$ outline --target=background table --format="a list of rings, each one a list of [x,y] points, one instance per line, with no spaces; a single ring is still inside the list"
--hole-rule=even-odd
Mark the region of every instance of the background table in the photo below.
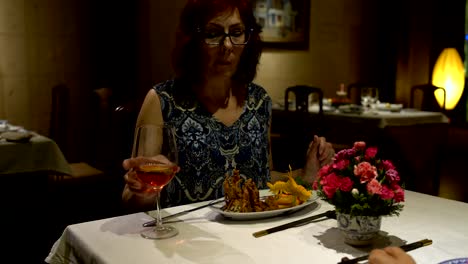
[[[138,234],[142,229],[141,224],[153,218],[144,213],[138,213],[68,226],[55,244],[46,260],[50,263],[141,263],[244,263],[337,263],[344,257],[356,257],[367,253],[371,248],[355,248],[345,244],[336,224],[336,220],[330,219],[316,222],[257,238],[253,237],[251,233],[331,209],[330,204],[320,202],[292,215],[254,221],[234,221],[226,220],[208,207],[182,216],[172,223],[181,232],[175,237],[164,240],[145,240]],[[399,217],[383,217],[381,234],[374,244],[375,248],[413,242],[427,238],[433,240],[433,245],[409,252],[418,263],[438,263],[444,260],[460,257],[468,257],[468,226],[465,221],[468,217],[468,204],[409,191],[407,191],[405,207]],[[163,213],[173,213],[200,205],[200,203],[164,209]]]
[[[53,172],[57,173],[70,174],[71,172],[69,165],[60,149],[54,141],[47,137],[36,134],[27,142],[23,143],[0,141],[0,175],[24,173],[47,172]]]
[[[349,147],[356,141],[364,141],[371,145],[378,146],[381,154],[395,162],[408,189],[434,195],[438,194],[438,185],[440,174],[440,168],[446,145],[449,125],[448,119],[443,113],[437,112],[415,111],[405,111],[397,112],[381,111],[374,113],[344,113],[335,111],[331,112],[325,112],[321,115],[314,111],[303,113],[274,109],[272,115],[272,151],[273,163],[276,170],[286,171],[290,163],[295,168],[303,166],[305,155],[308,145],[314,134],[326,137],[327,141],[333,143],[337,150]]]
[[[35,134],[29,141],[24,143],[0,141],[0,177],[2,184],[2,190],[0,194],[0,205],[2,212],[0,223],[4,228],[2,235],[5,241],[9,241],[4,248],[6,262],[17,263],[40,263],[38,259],[39,254],[45,254],[53,241],[46,243],[49,234],[57,224],[56,217],[64,213],[68,208],[58,207],[59,202],[71,206],[68,201],[56,201],[63,198],[52,195],[50,191],[49,176],[58,174],[62,175],[71,174],[71,170],[62,152],[54,141],[49,138]],[[16,247],[26,240],[28,244],[23,247]],[[44,260],[42,255],[40,260]]]

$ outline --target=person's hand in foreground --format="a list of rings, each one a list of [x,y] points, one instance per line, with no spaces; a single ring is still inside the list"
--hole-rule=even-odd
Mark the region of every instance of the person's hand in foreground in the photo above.
[[[372,250],[369,256],[368,261],[369,264],[414,264],[416,263],[412,257],[400,248],[398,247],[387,247],[383,249],[376,249]]]

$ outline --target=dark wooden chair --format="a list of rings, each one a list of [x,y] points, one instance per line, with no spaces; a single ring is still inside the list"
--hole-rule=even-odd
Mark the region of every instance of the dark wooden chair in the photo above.
[[[55,217],[62,222],[68,224],[115,216],[124,212],[121,203],[121,195],[124,185],[122,161],[131,155],[131,147],[137,112],[134,108],[130,108],[125,104],[120,105],[115,102],[115,96],[110,88],[99,88],[89,93],[88,103],[84,104],[80,110],[82,115],[87,117],[87,129],[82,136],[87,139],[82,143],[86,144],[86,154],[81,158],[74,153],[70,153],[67,147],[67,136],[69,124],[69,88],[65,85],[58,85],[53,88],[52,96],[53,102],[50,137],[55,140],[67,158],[74,156],[69,161],[72,171],[72,175],[49,175],[49,195],[54,208],[61,213]]]
[[[446,92],[444,88],[435,86],[431,84],[421,84],[412,86],[411,90],[410,101],[410,108],[415,108],[424,111],[428,111],[439,112],[445,110]],[[444,99],[442,107],[440,106],[435,97],[434,92],[440,89],[443,91]],[[418,96],[418,93],[422,95]]]
[[[302,168],[305,163],[306,152],[309,144],[315,134],[320,136],[323,116],[323,92],[320,88],[304,85],[296,85],[298,86],[288,87],[285,92],[285,109],[282,111],[274,111],[272,119],[272,154],[274,169],[280,171],[287,171],[290,164],[293,169]],[[309,106],[309,96],[316,96],[319,106],[319,110],[318,114],[308,112]],[[294,110],[288,108],[289,96],[294,93],[296,105]]]
[[[53,175],[53,179],[61,181],[66,180],[78,180],[88,178],[99,177],[105,173],[84,161],[78,160],[70,162],[70,157],[72,156],[69,151],[68,146],[69,141],[68,136],[69,118],[70,120],[69,111],[70,101],[69,90],[67,86],[63,84],[59,84],[52,88],[52,106],[49,137],[55,141],[69,162],[71,170],[71,175]]]

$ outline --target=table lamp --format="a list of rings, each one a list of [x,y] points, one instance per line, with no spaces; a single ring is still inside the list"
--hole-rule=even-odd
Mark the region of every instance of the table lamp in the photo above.
[[[445,48],[440,54],[434,66],[432,78],[432,84],[438,87],[443,87],[446,91],[446,100],[445,104],[446,110],[451,110],[455,108],[463,93],[465,79],[464,66],[461,58],[458,52],[455,48]],[[443,90],[439,89],[434,92],[437,101],[441,107],[443,106],[444,98]]]

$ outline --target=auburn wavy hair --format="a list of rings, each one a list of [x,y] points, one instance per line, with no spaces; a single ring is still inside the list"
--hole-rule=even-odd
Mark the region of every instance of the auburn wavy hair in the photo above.
[[[199,29],[204,27],[209,21],[221,12],[238,10],[242,21],[247,29],[253,29],[249,41],[245,46],[236,71],[232,78],[237,85],[245,86],[245,84],[252,82],[256,75],[258,65],[262,50],[262,42],[260,36],[261,28],[256,22],[253,12],[252,4],[250,0],[188,0],[182,11],[176,35],[175,47],[172,52],[172,65],[177,78],[182,80],[186,83],[199,84],[203,81],[203,61],[202,48],[203,42]]]

